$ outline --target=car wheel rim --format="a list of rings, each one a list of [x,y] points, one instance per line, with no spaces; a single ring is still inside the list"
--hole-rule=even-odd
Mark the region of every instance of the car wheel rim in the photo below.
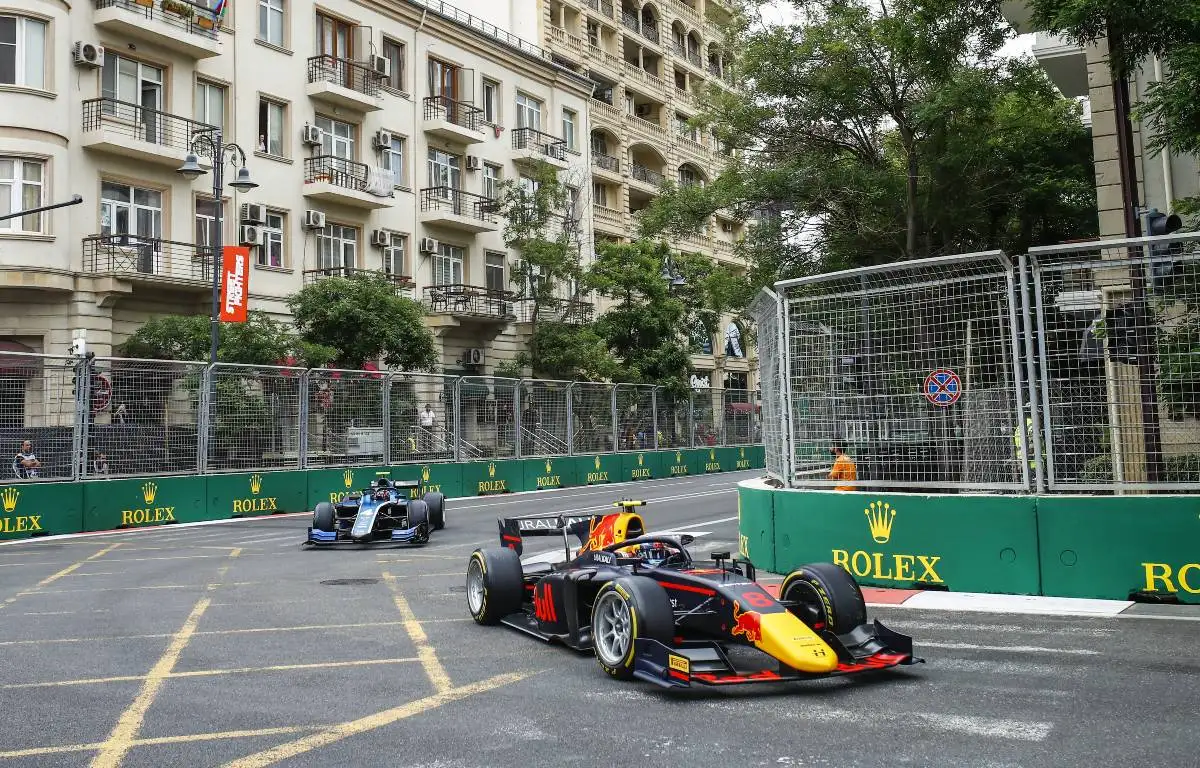
[[[632,618],[628,604],[616,592],[610,592],[602,596],[596,607],[593,631],[597,654],[602,662],[614,666],[620,664],[626,657],[630,648],[632,632]]]
[[[478,560],[472,559],[469,565],[467,577],[467,591],[469,607],[473,614],[477,614],[482,608],[484,601],[484,581],[482,569],[479,564]]]
[[[803,580],[797,580],[792,583],[783,599],[796,602],[799,616],[806,624],[812,625],[819,622],[828,624],[824,605],[820,596],[812,585]]]

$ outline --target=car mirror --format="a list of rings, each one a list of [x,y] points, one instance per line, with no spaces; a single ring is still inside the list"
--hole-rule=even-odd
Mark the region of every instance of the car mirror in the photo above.
[[[681,544],[685,546],[690,544],[695,541],[695,537],[691,535],[685,534],[679,538]]]

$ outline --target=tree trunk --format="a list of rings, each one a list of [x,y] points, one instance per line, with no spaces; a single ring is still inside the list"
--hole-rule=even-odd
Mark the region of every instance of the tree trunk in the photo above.
[[[912,136],[908,131],[902,129],[901,133],[907,158],[906,230],[906,257],[911,258],[916,257],[918,179],[919,167],[917,155]]]

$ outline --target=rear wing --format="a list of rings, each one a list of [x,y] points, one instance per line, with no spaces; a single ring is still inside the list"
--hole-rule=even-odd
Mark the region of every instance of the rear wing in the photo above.
[[[593,526],[603,519],[606,515],[546,515],[514,518],[502,518],[498,520],[501,545],[515,551],[519,557],[523,552],[523,538],[529,536],[561,536],[569,552],[568,536],[575,535],[582,545],[586,541]]]

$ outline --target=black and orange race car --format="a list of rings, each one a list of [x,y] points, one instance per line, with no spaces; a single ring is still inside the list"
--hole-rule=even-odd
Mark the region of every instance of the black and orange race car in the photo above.
[[[912,639],[867,619],[863,593],[849,572],[831,563],[810,564],[792,571],[781,584],[778,600],[758,583],[752,564],[713,552],[711,561],[695,562],[687,550],[691,535],[647,534],[642,516],[630,510],[642,501],[623,500],[615,504],[621,511],[604,515],[519,517],[499,520],[501,547],[476,549],[469,558],[466,581],[468,608],[476,623],[490,625],[501,623],[548,642],[558,642],[579,651],[593,651],[603,670],[620,679],[638,678],[667,688],[801,680],[893,668],[923,662],[914,656]],[[521,562],[525,536],[562,536],[565,552],[558,562]],[[581,546],[572,548],[571,536],[577,537]]]

